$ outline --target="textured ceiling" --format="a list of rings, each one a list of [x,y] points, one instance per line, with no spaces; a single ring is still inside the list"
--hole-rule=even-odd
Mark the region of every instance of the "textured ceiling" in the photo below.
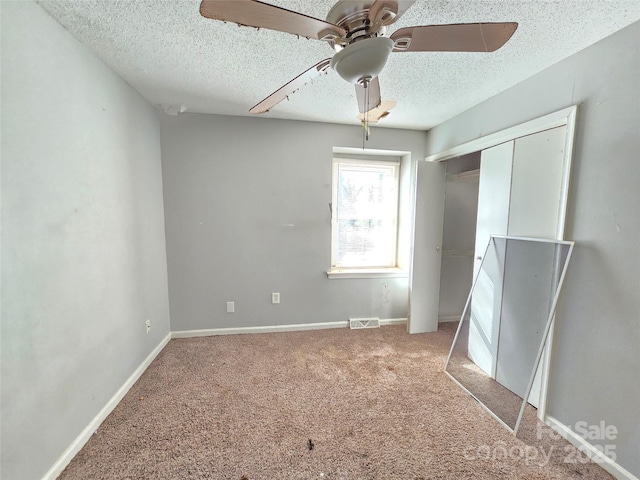
[[[284,33],[238,26],[200,17],[198,0],[153,1],[91,0],[38,1],[41,6],[154,105],[167,107],[186,106],[186,111],[230,115],[249,115],[248,109],[300,73],[333,53],[327,44]],[[380,124],[388,127],[428,129],[460,113],[551,65],[640,19],[640,0],[418,0],[388,32],[407,26],[452,23],[516,21],[520,26],[510,41],[495,53],[393,53],[380,76],[382,100],[398,100],[398,104]],[[354,87],[329,71],[262,116],[267,117],[358,124]],[[266,0],[272,4],[324,19],[335,0]]]

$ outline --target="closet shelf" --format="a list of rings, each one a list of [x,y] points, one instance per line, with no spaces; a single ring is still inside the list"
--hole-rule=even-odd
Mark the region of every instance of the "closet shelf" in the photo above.
[[[457,173],[453,174],[446,174],[447,179],[451,181],[466,182],[473,182],[479,180],[480,170],[476,169],[474,170],[470,170]]]

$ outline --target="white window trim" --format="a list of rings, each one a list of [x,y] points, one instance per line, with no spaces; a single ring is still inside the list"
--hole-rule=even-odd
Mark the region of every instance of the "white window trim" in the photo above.
[[[331,224],[331,268],[326,272],[329,279],[368,278],[404,278],[408,277],[409,272],[405,269],[399,267],[399,251],[400,194],[401,183],[400,179],[401,159],[395,160],[358,159],[341,156],[333,158],[332,167],[332,201]],[[395,170],[394,174],[396,179],[396,222],[395,227],[396,233],[393,248],[395,253],[394,260],[394,265],[377,267],[342,267],[334,266],[336,262],[336,243],[335,236],[337,232],[337,215],[338,193],[337,184],[339,168],[339,164],[354,165],[372,165],[370,164],[393,166]]]
[[[348,269],[340,268],[332,269],[326,272],[329,279],[354,279],[377,278],[407,278],[409,273],[408,271],[397,267],[386,267],[384,268],[354,268]]]

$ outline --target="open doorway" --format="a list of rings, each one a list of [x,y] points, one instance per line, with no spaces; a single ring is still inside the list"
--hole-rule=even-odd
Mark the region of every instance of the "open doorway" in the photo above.
[[[481,152],[476,152],[447,161],[446,169],[443,236],[438,322],[459,321],[461,317],[473,281],[474,257],[478,203],[478,193]]]

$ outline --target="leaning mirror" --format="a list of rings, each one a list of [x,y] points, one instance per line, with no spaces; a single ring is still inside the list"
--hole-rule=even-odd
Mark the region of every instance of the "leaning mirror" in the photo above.
[[[492,236],[477,271],[445,368],[446,373],[475,398],[513,433],[517,432],[528,400],[536,408],[539,395],[539,383],[532,389],[548,333],[552,322],[557,301],[573,247],[573,242],[501,236]]]

